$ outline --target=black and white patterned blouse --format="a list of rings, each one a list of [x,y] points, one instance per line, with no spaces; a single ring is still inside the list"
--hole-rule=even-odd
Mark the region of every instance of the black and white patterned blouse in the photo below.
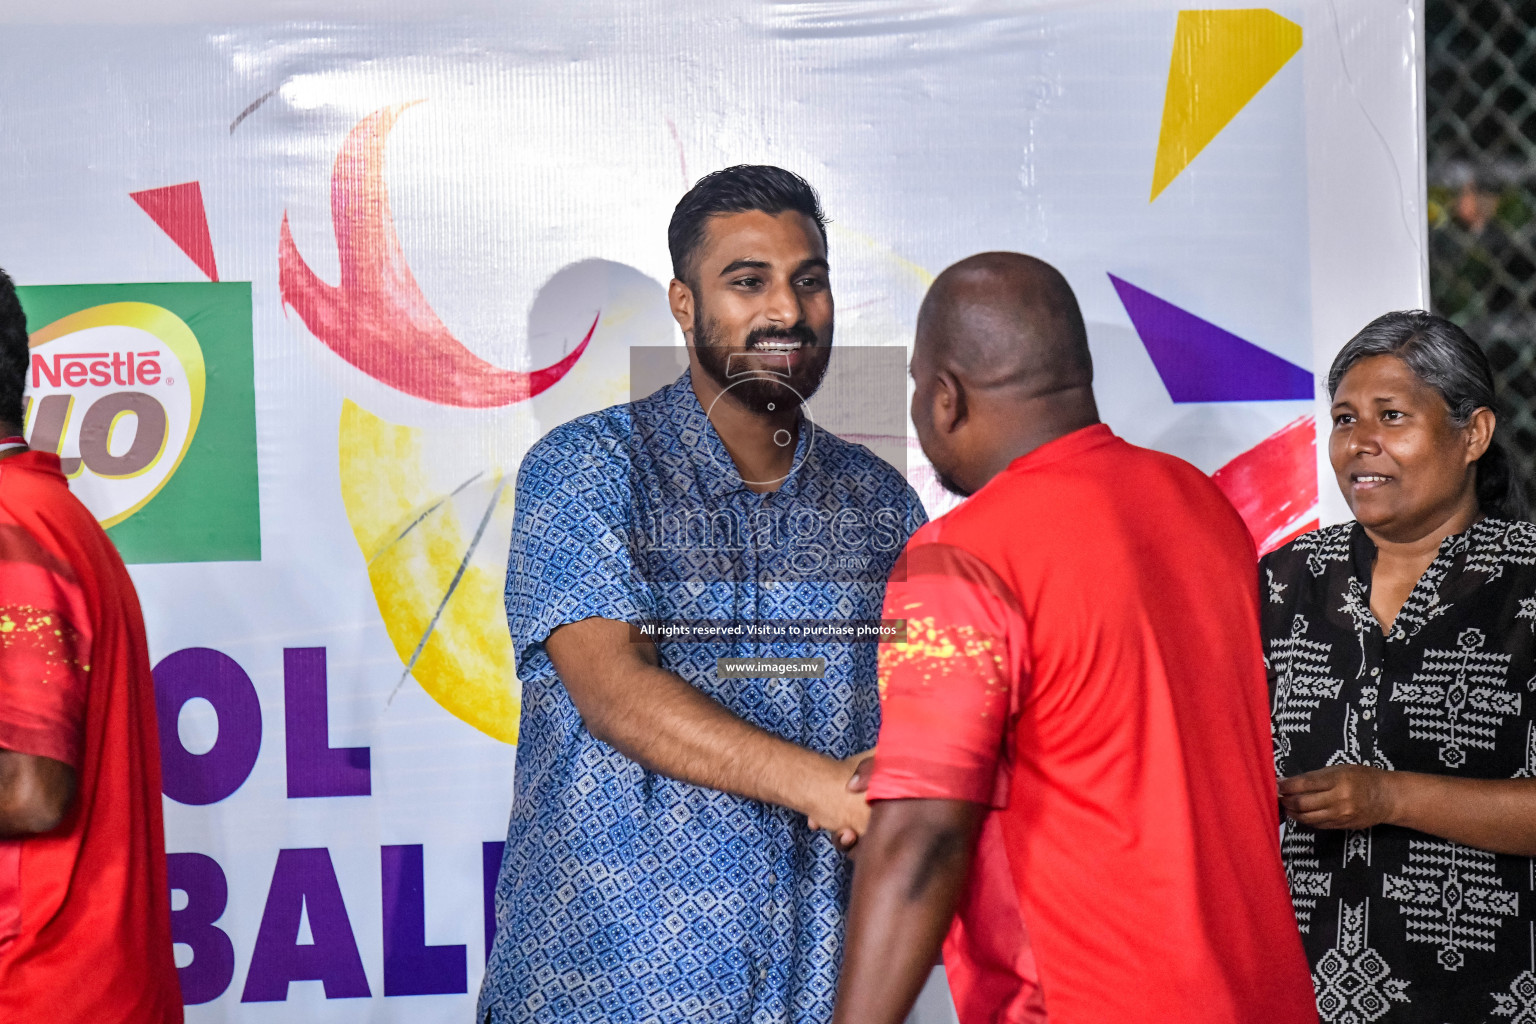
[[[1282,778],[1340,763],[1489,780],[1536,776],[1536,525],[1486,519],[1445,540],[1385,637],[1369,608],[1375,546],[1357,523],[1310,532],[1262,559],[1260,573],[1264,644],[1271,685],[1276,769]],[[1536,873],[1531,858],[1497,855],[1392,825],[1352,831],[1314,829],[1286,821],[1281,848],[1324,1022],[1536,1023]]]

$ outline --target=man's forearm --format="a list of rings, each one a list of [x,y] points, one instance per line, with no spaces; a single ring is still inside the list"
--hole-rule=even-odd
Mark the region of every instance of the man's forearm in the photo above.
[[[933,968],[966,882],[985,807],[951,800],[892,800],[875,802],[868,832],[861,840],[856,862],[843,963],[833,1024],[902,1024]]]
[[[546,640],[546,648],[560,678],[591,734],[650,770],[674,779],[797,810],[851,842],[864,827],[869,813],[861,797],[845,789],[852,769],[832,758],[801,747],[748,723],[679,677],[659,667],[659,656],[653,644],[634,642],[629,624],[596,617],[561,626]]]
[[[50,758],[0,749],[0,837],[6,838],[40,834],[52,830],[60,823],[73,797],[75,786],[75,772],[68,765]]]
[[[667,777],[812,814],[817,797],[829,786],[843,786],[849,774],[839,761],[791,743],[745,721],[674,674],[657,667],[635,668],[628,697],[586,719],[589,731],[647,769]]]

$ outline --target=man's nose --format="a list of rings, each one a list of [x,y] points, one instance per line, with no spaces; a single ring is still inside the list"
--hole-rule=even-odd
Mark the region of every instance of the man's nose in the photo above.
[[[800,297],[789,281],[785,280],[774,283],[767,292],[765,314],[768,320],[778,326],[788,327],[798,323],[802,317]]]

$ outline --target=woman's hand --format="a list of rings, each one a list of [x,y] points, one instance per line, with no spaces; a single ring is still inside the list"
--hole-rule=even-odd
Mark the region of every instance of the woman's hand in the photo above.
[[[1361,829],[1388,822],[1396,814],[1397,773],[1360,765],[1336,765],[1280,780],[1279,785],[1281,803],[1291,818],[1301,824],[1320,829]]]
[[[1360,829],[1387,823],[1495,853],[1536,857],[1536,778],[1480,779],[1401,771],[1388,771],[1359,765],[1338,765],[1280,780],[1281,803],[1294,821],[1318,829]]]

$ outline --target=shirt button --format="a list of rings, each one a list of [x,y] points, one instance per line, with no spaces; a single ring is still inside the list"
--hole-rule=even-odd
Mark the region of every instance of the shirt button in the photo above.
[[[1373,718],[1373,711],[1367,710],[1361,713],[1364,720],[1369,720]]]
[[[777,880],[776,873],[771,872],[767,874],[766,879],[767,884],[772,885],[776,884]]]
[[[1370,674],[1374,677],[1380,676],[1381,672],[1380,668],[1373,668]]]

